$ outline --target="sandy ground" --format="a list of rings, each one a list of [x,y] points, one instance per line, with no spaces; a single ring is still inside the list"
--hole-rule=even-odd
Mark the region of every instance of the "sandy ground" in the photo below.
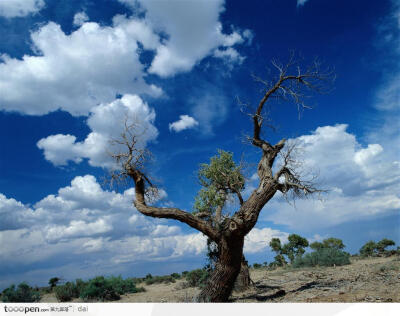
[[[231,302],[400,302],[400,256],[385,258],[376,258],[353,261],[351,265],[339,267],[296,269],[279,269],[272,271],[264,269],[251,269],[250,273],[254,284],[249,290],[240,293],[234,292],[231,297]],[[200,289],[187,286],[185,280],[179,280],[175,283],[167,284],[155,284],[151,285],[139,284],[145,288],[146,292],[124,295],[115,303],[130,302],[193,302]],[[53,294],[46,294],[40,302],[58,302]]]

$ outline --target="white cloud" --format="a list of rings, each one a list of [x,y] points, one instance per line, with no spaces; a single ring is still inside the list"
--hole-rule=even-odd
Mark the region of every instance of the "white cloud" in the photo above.
[[[305,4],[308,0],[297,0],[297,6],[301,6]]]
[[[8,18],[19,17],[23,17],[28,15],[33,14],[41,10],[45,5],[44,0],[0,0],[0,16]]]
[[[178,72],[183,72],[191,70],[200,60],[210,55],[218,48],[231,48],[226,54],[214,54],[214,57],[236,56],[230,61],[235,62],[242,60],[240,56],[232,46],[243,43],[245,38],[248,39],[249,31],[244,35],[236,31],[229,34],[224,34],[219,19],[220,14],[224,11],[224,0],[198,1],[183,1],[175,0],[171,1],[143,0],[139,0],[141,6],[145,9],[146,15],[146,20],[154,29],[167,35],[167,39],[162,40],[156,50],[156,55],[151,64],[149,71],[162,77],[166,77],[174,75]],[[120,0],[120,2],[136,7],[137,2],[133,0]]]
[[[286,240],[289,235],[288,233],[279,231],[280,230],[276,230],[269,228],[265,228],[261,229],[257,228],[253,228],[250,232],[245,238],[244,250],[245,254],[250,254],[264,252],[268,249],[270,240],[273,238],[278,238],[282,240],[282,241]]]
[[[77,142],[75,136],[58,134],[49,136],[38,141],[37,146],[44,151],[45,158],[56,166],[65,165],[70,161],[77,163],[81,162],[83,158],[88,158],[90,166],[110,167],[114,167],[114,163],[108,152],[118,152],[126,150],[122,145],[116,145],[112,146],[109,142],[113,139],[120,139],[120,135],[124,131],[126,118],[128,125],[135,124],[134,132],[139,135],[136,146],[139,148],[145,147],[148,142],[156,139],[158,134],[157,130],[153,124],[155,119],[155,112],[136,95],[125,95],[120,99],[118,99],[108,104],[102,104],[93,108],[90,113],[87,123],[92,132],[83,141]]]
[[[303,169],[319,171],[319,183],[324,188],[330,190],[328,194],[323,195],[323,200],[300,200],[296,202],[296,208],[288,204],[282,199],[275,197],[266,207],[264,219],[272,221],[277,224],[283,224],[295,229],[308,230],[319,229],[332,226],[351,221],[398,213],[400,208],[400,162],[395,160],[385,152],[385,148],[378,144],[371,144],[363,148],[361,144],[357,142],[356,137],[346,131],[347,125],[340,125],[319,127],[312,134],[301,136],[296,139],[302,149]]]
[[[79,12],[75,14],[73,20],[73,25],[76,26],[81,26],[86,22],[90,19],[89,18],[85,12]]]
[[[145,82],[144,65],[139,61],[138,47],[139,41],[145,49],[154,49],[158,43],[158,37],[143,21],[116,17],[113,26],[102,26],[93,22],[84,23],[81,27],[69,34],[65,34],[57,23],[50,22],[31,34],[33,50],[39,54],[35,56],[25,55],[21,59],[13,58],[4,54],[0,56],[0,88],[2,92],[0,96],[0,103],[1,109],[9,111],[17,111],[27,114],[41,115],[59,109],[65,110],[73,115],[86,115],[94,105],[113,101],[116,94],[139,93],[145,93],[155,96],[161,95],[161,89]]]
[[[161,96],[162,89],[146,82],[146,76],[150,73],[165,77],[190,70],[205,57],[210,56],[222,58],[231,63],[240,63],[243,59],[233,46],[249,41],[252,33],[248,30],[242,32],[234,30],[229,34],[223,33],[219,15],[224,9],[222,0],[210,1],[142,1],[141,4],[145,11],[144,18],[130,17],[119,15],[114,17],[112,26],[104,26],[94,22],[87,22],[88,18],[83,11],[74,15],[74,25],[79,27],[69,34],[64,33],[60,25],[51,21],[31,33],[33,55],[25,55],[20,59],[11,57],[6,54],[0,55],[0,90],[4,91],[0,96],[0,109],[34,115],[41,115],[59,109],[66,111],[74,115],[87,115],[90,109],[100,103],[111,102],[117,94],[148,94],[152,96]],[[155,56],[149,65],[142,64],[140,57],[143,51],[154,50]],[[134,0],[122,2],[134,4]]]
[[[194,118],[187,115],[180,115],[179,117],[180,119],[179,120],[169,124],[169,128],[170,132],[172,130],[176,132],[178,132],[188,129],[194,128],[194,127],[199,125],[199,124]]]

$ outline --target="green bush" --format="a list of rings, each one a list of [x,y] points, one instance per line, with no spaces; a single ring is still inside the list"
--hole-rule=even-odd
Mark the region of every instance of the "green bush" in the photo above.
[[[336,265],[339,266],[343,265],[350,264],[350,254],[338,249],[332,248],[321,248],[316,251],[306,254],[302,257],[297,257],[293,263],[293,267],[297,268],[300,267],[304,267],[325,266],[332,266]]]
[[[111,277],[107,278],[100,276],[90,280],[86,283],[85,283],[79,279],[80,286],[77,279],[77,287],[81,286],[80,297],[84,300],[112,301],[120,299],[120,295],[128,293],[135,293],[140,292],[145,290],[142,288],[137,288],[135,283],[133,279],[127,279],[123,280],[121,276],[117,277]]]
[[[175,279],[180,279],[181,277],[181,275],[177,273],[172,273],[171,276]]]
[[[80,294],[80,292],[78,288],[75,284],[71,282],[67,282],[65,285],[57,286],[54,289],[56,297],[59,302],[65,302],[70,301],[74,298],[78,298]]]
[[[12,285],[8,288],[3,291],[1,297],[3,302],[35,302],[39,301],[41,297],[39,291],[32,288],[26,283],[23,282],[18,285],[18,287],[15,287],[15,285]]]
[[[93,279],[89,280],[86,286],[85,286],[79,296],[84,300],[94,299],[101,301],[110,301],[119,300],[120,296],[113,287],[111,282],[102,276],[100,276]]]
[[[255,263],[253,265],[254,270],[255,269],[259,269],[263,266],[261,264]]]
[[[146,279],[145,281],[146,285],[158,284],[163,283],[169,284],[170,283],[175,283],[176,281],[177,280],[173,277],[169,275],[170,276],[155,276],[151,278]]]
[[[197,269],[187,273],[185,277],[189,285],[189,286],[196,287],[203,287],[205,284],[209,275],[208,271],[204,269]]]

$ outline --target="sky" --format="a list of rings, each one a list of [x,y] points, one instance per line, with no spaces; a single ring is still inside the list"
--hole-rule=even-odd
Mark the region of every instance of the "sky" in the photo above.
[[[123,132],[125,116],[134,119],[142,127],[138,146],[151,150],[153,159],[147,170],[160,187],[159,205],[173,206],[192,212],[195,197],[200,188],[196,174],[200,164],[206,162],[221,149],[232,152],[236,162],[243,160],[247,162],[245,197],[257,186],[256,165],[261,153],[244,141],[252,126],[248,116],[239,110],[238,98],[252,107],[262,99],[262,86],[253,80],[253,75],[267,79],[271,76],[271,59],[288,60],[291,50],[295,50],[305,65],[317,57],[328,67],[334,68],[337,78],[330,94],[316,95],[309,101],[313,108],[299,113],[293,104],[279,103],[271,105],[270,114],[275,129],[264,129],[264,137],[273,144],[284,138],[297,142],[304,169],[318,174],[318,184],[328,192],[318,197],[289,203],[278,193],[262,210],[256,227],[246,236],[244,252],[250,263],[272,261],[273,254],[267,244],[274,236],[286,242],[288,234],[297,233],[314,242],[333,236],[344,240],[347,252],[356,253],[365,242],[386,237],[400,244],[400,63],[400,2],[396,0],[369,1],[355,0],[178,1],[154,0],[1,0],[0,8],[0,289],[21,281],[44,286],[54,276],[69,280],[105,275],[142,276],[147,274],[160,275],[202,267],[206,261],[205,236],[177,221],[145,217],[134,208],[132,183],[112,188],[106,180],[114,165],[109,153],[120,150],[109,143]],[[238,204],[232,201],[228,209],[234,211]]]

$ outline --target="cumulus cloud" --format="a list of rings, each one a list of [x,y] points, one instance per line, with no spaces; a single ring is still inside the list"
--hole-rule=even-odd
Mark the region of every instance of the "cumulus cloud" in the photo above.
[[[263,252],[266,252],[269,247],[269,243],[272,238],[278,238],[282,240],[282,241],[286,240],[289,235],[288,233],[268,228],[258,229],[260,228],[253,228],[250,232],[245,238],[244,250],[245,254],[251,254]]]
[[[0,3],[0,16],[8,18],[19,17],[23,17],[28,15],[33,14],[41,10],[45,5],[44,0],[2,0]]]
[[[76,26],[80,26],[82,25],[89,20],[89,18],[85,12],[79,12],[75,14],[73,20],[73,25]]]
[[[141,20],[127,19],[121,16],[115,18],[112,26],[103,26],[93,22],[85,22],[81,27],[69,34],[64,33],[59,25],[53,22],[49,22],[31,34],[32,46],[37,55],[24,55],[21,59],[13,58],[5,54],[0,56],[0,108],[9,111],[18,111],[26,114],[41,115],[59,109],[65,110],[73,115],[87,115],[90,109],[97,104],[110,102],[114,99],[116,94],[141,93],[158,96],[162,93],[161,89],[146,82],[144,78],[144,65],[140,62],[138,53],[139,43],[146,49],[155,49],[159,41],[159,37]]]
[[[194,128],[194,127],[199,125],[199,124],[194,118],[187,115],[180,115],[179,117],[180,119],[179,120],[169,124],[169,130],[172,131],[178,132],[188,129]]]
[[[206,250],[206,237],[198,232],[183,233],[180,227],[163,219],[157,219],[144,216],[135,209],[132,202],[134,198],[132,188],[121,193],[104,190],[93,175],[77,176],[72,180],[70,185],[59,189],[57,193],[49,195],[31,206],[27,205],[0,194],[0,212],[2,219],[0,230],[0,242],[2,246],[0,254],[0,270],[5,271],[10,267],[18,267],[19,273],[27,279],[33,278],[36,272],[46,278],[65,270],[68,265],[75,273],[70,274],[75,277],[85,269],[85,277],[92,276],[101,267],[102,274],[110,274],[126,264],[136,264],[142,262],[157,262],[170,261],[204,255]],[[265,250],[271,237],[286,238],[288,234],[267,228],[261,229],[255,228],[245,239],[245,253],[257,253]],[[31,264],[40,263],[44,272],[32,270]]]
[[[156,31],[165,33],[169,38],[163,40],[157,48],[155,57],[151,64],[149,71],[162,77],[166,77],[171,76],[178,72],[183,72],[191,70],[200,60],[207,56],[212,55],[215,57],[224,58],[228,57],[233,62],[241,62],[241,55],[232,47],[245,41],[244,40],[249,38],[250,30],[244,34],[237,31],[233,31],[229,34],[224,34],[219,18],[220,14],[224,11],[224,0],[200,1],[183,1],[175,0],[171,1],[141,0],[139,2],[146,12],[146,20]],[[136,8],[137,1],[133,0],[119,0],[124,3]]]
[[[79,28],[69,34],[65,33],[57,23],[49,22],[30,34],[33,53],[24,55],[21,59],[14,58],[6,54],[0,55],[0,90],[5,92],[0,95],[0,109],[34,115],[41,115],[59,109],[66,111],[74,115],[87,115],[92,107],[100,103],[111,102],[117,94],[146,94],[156,97],[162,95],[162,89],[145,81],[149,73],[165,77],[190,70],[203,59],[208,56],[222,58],[231,63],[241,63],[243,59],[234,46],[250,41],[253,34],[249,30],[239,31],[234,29],[228,34],[224,34],[219,18],[220,14],[224,9],[222,0],[204,1],[206,2],[168,1],[140,1],[141,6],[145,13],[142,18],[116,15],[111,26],[103,26],[98,23],[88,21],[87,15],[81,11],[74,16],[73,24]],[[152,50],[155,54],[149,65],[141,61],[141,53]],[[137,8],[136,1],[124,1]]]
[[[309,135],[300,136],[296,140],[302,152],[303,169],[319,171],[319,182],[322,187],[329,190],[328,194],[322,196],[323,200],[297,200],[295,208],[277,197],[266,206],[265,219],[270,220],[277,224],[283,224],[296,229],[310,230],[338,225],[345,222],[398,213],[400,206],[400,167],[400,162],[392,159],[380,144],[370,144],[364,147],[356,140],[355,136],[347,131],[347,125],[339,124],[340,125],[319,127]]]
[[[119,152],[127,150],[122,145],[114,144],[109,144],[112,139],[120,139],[120,136],[126,126],[134,125],[132,132],[138,135],[137,144],[137,148],[144,148],[148,142],[156,139],[158,134],[157,128],[153,125],[155,118],[155,113],[141,98],[136,95],[125,95],[121,98],[107,104],[102,104],[93,108],[90,113],[87,123],[91,130],[86,139],[80,142],[76,140],[76,136],[59,134],[49,136],[38,141],[37,146],[44,151],[45,158],[56,166],[65,165],[70,161],[77,163],[81,162],[84,158],[88,159],[90,165],[110,168],[114,166],[114,162],[110,156],[109,152]]]

